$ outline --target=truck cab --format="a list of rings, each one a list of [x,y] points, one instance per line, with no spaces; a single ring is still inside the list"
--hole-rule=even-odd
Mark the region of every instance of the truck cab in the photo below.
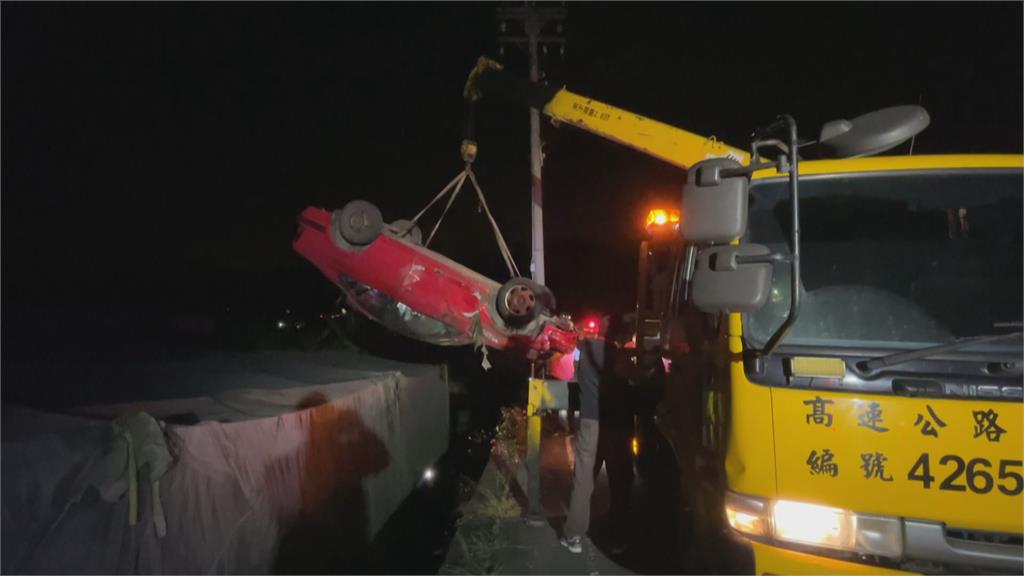
[[[772,169],[719,161],[695,165],[684,191],[682,221],[701,219],[687,239],[693,259],[689,300],[682,305],[708,315],[700,340],[707,353],[690,361],[682,386],[669,386],[660,425],[683,459],[697,460],[687,471],[705,485],[695,490],[713,529],[716,507],[753,557],[755,573],[1020,573],[1023,567],[1021,534],[1024,529],[1022,418],[1022,194],[1024,190],[1024,157],[1003,155],[867,157],[799,162],[796,137]],[[699,397],[701,435],[686,423]]]

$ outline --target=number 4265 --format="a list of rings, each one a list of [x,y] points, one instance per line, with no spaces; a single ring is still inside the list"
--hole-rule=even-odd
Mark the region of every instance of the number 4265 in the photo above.
[[[1002,460],[998,462],[997,476],[1000,482],[997,486],[991,473],[992,463],[984,458],[976,458],[966,461],[957,455],[943,455],[939,460],[939,464],[947,474],[939,486],[939,490],[960,491],[969,491],[980,494],[987,494],[995,487],[1004,494],[1011,496],[1020,494],[1024,488],[1024,479],[1019,471],[1012,470],[1022,466],[1022,460]],[[907,474],[909,480],[922,482],[924,488],[929,489],[937,477],[932,475],[929,454],[923,452]],[[963,475],[965,482],[958,483]],[[951,468],[946,465],[952,464]]]

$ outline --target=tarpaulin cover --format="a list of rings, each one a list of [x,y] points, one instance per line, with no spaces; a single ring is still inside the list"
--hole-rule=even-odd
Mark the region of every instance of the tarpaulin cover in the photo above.
[[[14,406],[3,406],[2,487],[2,569],[4,573],[198,573],[339,572],[352,563],[420,479],[424,469],[443,455],[448,443],[448,393],[441,367],[392,363],[361,355],[333,353],[247,356],[220,362],[220,381],[208,383],[211,395],[84,408],[92,417],[38,412]],[[164,437],[173,462],[158,482],[167,535],[158,538],[153,515],[153,485],[144,466],[138,486],[137,524],[129,525],[128,496],[107,503],[100,494],[116,438],[116,426],[98,415],[114,417],[139,410],[174,421],[187,414],[200,421],[194,425],[165,424]],[[180,365],[162,373],[187,375],[194,370]]]

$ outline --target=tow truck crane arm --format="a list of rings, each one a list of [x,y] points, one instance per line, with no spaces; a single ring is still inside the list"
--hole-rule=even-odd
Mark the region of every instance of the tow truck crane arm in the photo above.
[[[750,163],[750,153],[721,142],[713,137],[705,137],[616,107],[572,92],[564,88],[554,89],[519,78],[505,71],[502,64],[481,56],[468,78],[464,90],[464,96],[469,105],[465,151],[468,146],[475,154],[475,143],[472,132],[473,105],[487,94],[499,94],[516,101],[523,102],[549,116],[556,125],[566,123],[685,169],[702,160],[709,158],[728,157],[745,165]]]

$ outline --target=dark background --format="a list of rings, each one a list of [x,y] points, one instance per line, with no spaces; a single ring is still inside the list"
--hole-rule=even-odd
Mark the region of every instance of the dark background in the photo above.
[[[379,204],[387,221],[412,216],[461,169],[462,85],[479,54],[498,56],[496,4],[158,4],[4,3],[2,7],[2,275],[4,359],[41,349],[73,349],[110,341],[141,341],[167,324],[190,325],[229,313],[273,317],[285,308],[311,315],[330,307],[338,292],[290,248],[297,213],[308,204],[334,209],[357,197]],[[856,4],[657,4],[570,4],[564,30],[568,41],[564,60],[554,52],[542,62],[552,84],[745,148],[751,130],[788,111],[810,136],[826,121],[896,104],[923,103],[933,123],[915,142],[915,154],[954,152],[1022,152],[1022,12],[1020,3]],[[636,250],[641,216],[659,199],[677,200],[684,172],[570,127],[553,128],[544,121],[547,281],[567,311],[628,309],[634,300]],[[485,101],[478,120],[478,176],[521,269],[529,266],[530,228],[528,110]],[[457,203],[434,248],[502,282],[506,276],[488,226],[469,197]],[[510,48],[501,60],[525,75],[526,57]]]

